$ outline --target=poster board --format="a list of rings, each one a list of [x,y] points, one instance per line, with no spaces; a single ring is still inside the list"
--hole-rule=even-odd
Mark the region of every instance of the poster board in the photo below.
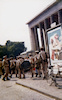
[[[61,26],[60,26],[58,27],[57,27],[53,29],[51,29],[51,30],[47,32],[48,36],[48,41],[49,49],[50,59],[51,65],[57,65],[62,66],[62,35]]]

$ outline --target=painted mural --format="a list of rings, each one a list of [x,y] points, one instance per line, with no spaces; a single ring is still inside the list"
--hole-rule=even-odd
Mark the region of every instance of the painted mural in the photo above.
[[[51,65],[55,65],[62,66],[62,34],[61,27],[57,27],[57,28],[51,30],[47,32],[48,36],[48,40],[49,48],[50,57]]]

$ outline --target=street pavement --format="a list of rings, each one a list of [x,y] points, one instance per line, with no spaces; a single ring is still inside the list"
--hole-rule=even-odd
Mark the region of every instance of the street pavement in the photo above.
[[[38,77],[33,76],[35,77],[33,78],[31,78],[31,73],[27,73],[29,74],[26,74],[26,78],[25,79],[21,78],[23,79],[18,79],[16,83],[18,85],[20,85],[33,90],[45,95],[56,99],[53,100],[62,100],[62,78],[61,80],[61,84],[59,80],[60,85],[58,89],[58,87],[56,87],[53,83],[52,86],[49,85],[46,80],[42,80],[41,76],[40,78]]]
[[[36,77],[35,76],[33,78],[31,78],[31,73],[30,72],[25,74],[26,78],[24,79],[23,78],[19,79],[19,78],[15,78],[15,75],[13,75],[13,78],[10,79],[9,81],[5,81],[4,83],[3,81],[0,81],[0,85],[3,85],[3,86],[2,86],[3,88],[5,87],[3,87],[6,84],[6,86],[8,88],[10,87],[11,88],[11,86],[14,86],[14,84],[16,84],[16,86],[15,87],[19,85],[21,85],[19,86],[20,88],[22,86],[28,88],[41,94],[44,94],[45,96],[48,96],[48,97],[54,98],[54,100],[62,100],[62,80],[58,82],[61,83],[60,85],[60,88],[56,87],[53,83],[52,86],[49,86],[49,85],[46,80],[42,80],[42,77],[39,78],[39,77]],[[23,76],[22,76],[23,77]],[[1,80],[1,79],[0,79]],[[4,84],[4,85],[3,85]],[[8,85],[7,85],[8,84]],[[1,88],[0,88],[1,89]],[[17,90],[17,89],[16,89]],[[2,100],[2,99],[1,99]],[[41,100],[41,99],[40,99]],[[48,99],[47,100],[48,100]]]
[[[41,94],[38,92],[32,90],[28,88],[24,87],[20,85],[17,85],[16,83],[19,79],[15,77],[15,75],[13,75],[13,76],[10,80],[6,81],[3,81],[0,77],[0,100],[54,100],[54,99],[45,95]]]

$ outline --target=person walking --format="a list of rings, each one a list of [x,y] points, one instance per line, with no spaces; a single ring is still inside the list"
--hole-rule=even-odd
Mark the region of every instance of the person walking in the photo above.
[[[31,65],[30,72],[31,70],[32,76],[33,78],[34,76],[34,69],[35,65],[34,62],[34,58],[30,52],[29,57],[29,61]]]
[[[48,65],[47,54],[44,50],[44,48],[41,48],[39,53],[41,57],[42,61],[41,63],[42,75],[43,79],[45,79],[47,75],[47,69]]]
[[[34,57],[35,61],[36,74],[36,78],[39,74],[39,77],[41,77],[41,74],[40,69],[41,71],[40,61],[41,59],[40,58],[39,51],[35,51],[35,53],[36,53]]]
[[[0,58],[0,79],[2,74],[3,74],[2,71],[2,58]]]
[[[5,80],[6,77],[6,80],[11,80],[8,78],[9,70],[9,63],[6,55],[5,57],[4,55],[3,60],[3,67],[5,71],[5,73],[2,80],[6,81]]]
[[[23,68],[21,66],[22,62],[23,64],[24,58],[23,57],[19,57],[19,62],[20,60],[19,67],[18,73],[19,75],[19,79],[21,79],[21,75],[23,72],[23,78],[25,78],[25,76]]]
[[[15,69],[15,62],[13,61],[13,57],[11,57],[10,60],[10,71],[11,69],[10,73],[11,71],[11,76],[10,76],[12,79],[12,74],[14,73]]]
[[[15,70],[16,78],[17,76],[18,73],[19,75],[19,71],[20,63],[20,57],[17,57]]]

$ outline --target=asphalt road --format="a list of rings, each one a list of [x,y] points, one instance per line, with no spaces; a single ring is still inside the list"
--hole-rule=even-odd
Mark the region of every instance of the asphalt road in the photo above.
[[[30,89],[24,87],[16,84],[16,83],[18,79],[19,78],[14,78],[14,77],[9,81],[4,81],[0,79],[0,100],[55,100],[51,98],[41,94]]]

